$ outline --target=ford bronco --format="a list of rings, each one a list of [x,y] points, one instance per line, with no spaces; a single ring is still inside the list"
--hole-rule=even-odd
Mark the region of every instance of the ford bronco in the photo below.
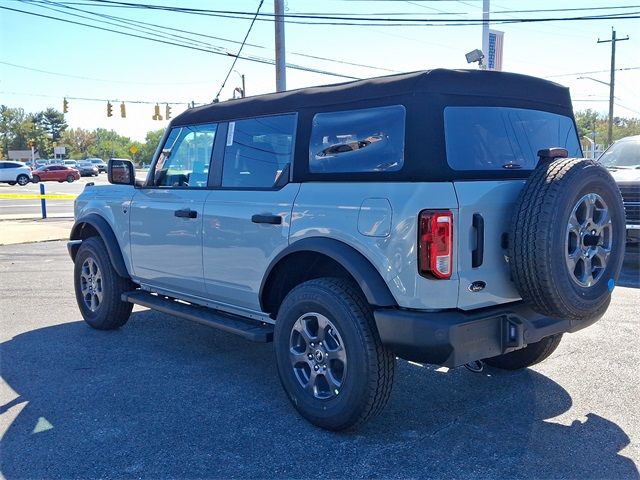
[[[252,97],[189,109],[172,120],[158,148],[145,181],[137,181],[132,163],[117,158],[108,163],[109,186],[87,186],[75,202],[75,222],[68,247],[74,266],[77,303],[86,323],[97,329],[116,329],[127,323],[134,303],[202,323],[260,342],[273,341],[280,381],[294,408],[311,423],[332,430],[354,428],[382,410],[390,396],[397,358],[451,367],[482,361],[495,368],[521,369],[542,361],[554,351],[564,335],[594,324],[605,312],[622,265],[625,237],[625,217],[620,193],[608,171],[594,161],[582,159],[568,88],[547,81],[510,73],[437,69]]]

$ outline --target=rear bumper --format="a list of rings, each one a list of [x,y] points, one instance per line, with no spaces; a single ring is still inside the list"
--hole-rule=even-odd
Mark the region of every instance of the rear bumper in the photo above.
[[[521,302],[517,302],[496,307],[490,307],[469,312],[458,310],[449,310],[434,312],[423,312],[394,309],[381,309],[374,312],[375,319],[382,342],[401,358],[413,361],[455,367],[474,361],[499,355],[518,349],[554,334],[577,331],[594,323],[599,319],[593,318],[583,321],[574,321],[549,318],[535,312]]]

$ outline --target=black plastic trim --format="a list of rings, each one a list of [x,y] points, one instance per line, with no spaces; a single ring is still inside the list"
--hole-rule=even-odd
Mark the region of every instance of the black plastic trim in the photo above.
[[[393,309],[382,309],[374,311],[374,315],[379,334],[383,344],[392,350],[397,356],[410,361],[456,367],[471,362],[507,353],[555,334],[578,331],[596,322],[601,317],[596,317],[581,321],[573,321],[546,317],[534,311],[521,301],[509,304],[470,311],[454,310],[445,310],[433,312]]]
[[[279,262],[292,253],[308,251],[323,254],[333,259],[346,269],[355,280],[363,292],[369,304],[380,307],[387,307],[398,306],[396,301],[380,274],[367,258],[352,247],[338,240],[321,237],[311,237],[294,242],[277,255],[270,264],[264,276],[260,289],[261,306],[264,312],[264,289],[274,268]]]
[[[82,240],[82,230],[85,224],[92,226],[98,232],[104,243],[111,262],[118,275],[124,278],[130,278],[130,274],[127,270],[118,241],[108,222],[102,217],[97,214],[89,214],[75,221],[70,234],[70,240]],[[70,247],[70,255],[73,249],[76,253],[79,245],[76,247]],[[75,253],[70,258],[75,259]]]
[[[480,213],[474,213],[472,219],[472,225],[475,230],[476,236],[476,244],[475,248],[472,252],[472,268],[477,268],[481,266],[483,262],[485,233],[484,226],[484,219]]]

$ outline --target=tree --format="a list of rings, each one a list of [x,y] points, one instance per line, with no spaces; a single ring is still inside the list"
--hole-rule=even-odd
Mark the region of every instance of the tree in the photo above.
[[[146,134],[145,143],[140,147],[138,152],[136,156],[139,163],[144,163],[148,164],[150,163],[157,148],[164,134],[165,129],[158,129],[160,130],[150,131]]]
[[[53,142],[57,142],[60,138],[61,134],[66,130],[68,126],[62,113],[52,108],[49,108],[44,111],[36,113],[34,117],[35,123],[42,129],[49,133]]]
[[[67,148],[67,154],[70,158],[79,159],[97,155],[96,135],[95,131],[91,132],[80,128],[75,129],[65,130],[62,134],[60,142],[63,145]]]

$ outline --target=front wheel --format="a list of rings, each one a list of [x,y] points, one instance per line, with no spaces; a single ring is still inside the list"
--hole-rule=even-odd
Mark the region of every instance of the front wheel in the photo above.
[[[390,396],[395,370],[395,356],[382,345],[374,322],[372,310],[357,287],[348,281],[332,278],[320,278],[303,283],[292,290],[286,297],[279,310],[275,328],[274,342],[278,372],[283,387],[293,405],[302,416],[315,425],[330,430],[342,430],[355,427],[365,422],[384,408]]]
[[[535,343],[530,344],[523,348],[518,350],[491,358],[485,359],[484,362],[490,366],[501,369],[510,370],[516,370],[525,368],[541,362],[550,356],[558,347],[562,338],[562,334],[557,334],[545,338]]]
[[[67,176],[67,181],[68,183],[72,183],[75,179],[72,175],[68,175],[70,176]]]
[[[17,181],[18,185],[23,186],[27,185],[29,182],[30,181],[28,176],[24,174],[22,174],[17,177]]]
[[[101,330],[109,330],[119,328],[128,321],[133,305],[121,300],[121,294],[134,289],[134,285],[130,280],[119,276],[112,265],[103,242],[99,237],[90,237],[82,242],[75,259],[74,274],[74,284],[77,303],[84,319],[91,327]]]
[[[41,179],[40,178],[38,175],[33,175],[32,177],[32,181],[33,183],[37,183],[40,182]]]

